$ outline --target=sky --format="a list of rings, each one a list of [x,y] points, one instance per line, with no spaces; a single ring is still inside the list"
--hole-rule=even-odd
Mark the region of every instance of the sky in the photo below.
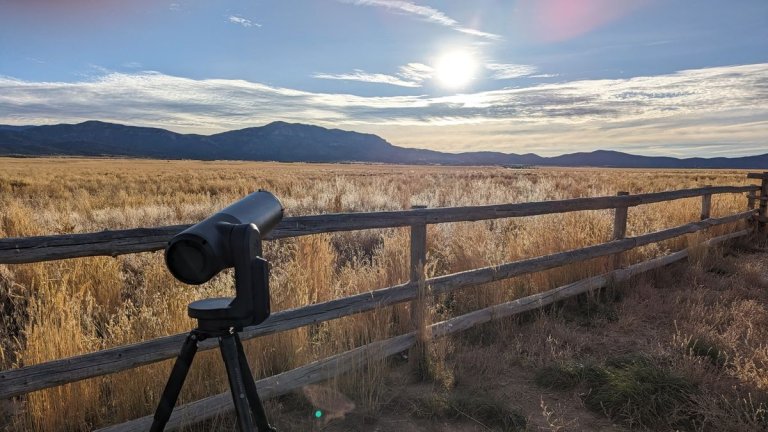
[[[95,120],[205,134],[262,125],[279,120],[378,134],[393,144],[451,152],[474,151],[531,152],[547,156],[604,148],[638,154],[685,157],[739,156],[768,153],[768,0],[483,0],[465,1],[379,0],[0,0],[0,124],[22,125],[68,123]]]

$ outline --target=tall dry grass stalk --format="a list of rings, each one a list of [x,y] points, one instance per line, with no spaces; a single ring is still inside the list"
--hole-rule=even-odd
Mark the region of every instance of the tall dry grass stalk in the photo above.
[[[414,204],[436,207],[508,203],[610,195],[622,190],[634,193],[668,190],[712,184],[746,184],[745,172],[738,171],[529,169],[282,164],[263,163],[57,159],[3,159],[0,174],[0,236],[9,237],[78,232],[196,222],[255,189],[264,188],[278,195],[290,215],[330,212],[405,209]],[[38,264],[0,266],[0,301],[3,312],[0,330],[0,369],[24,366],[189,330],[194,324],[186,315],[186,304],[196,299],[231,294],[232,274],[228,271],[201,287],[187,287],[174,280],[165,269],[160,252],[108,258],[85,258]],[[404,282],[408,279],[408,233],[404,228],[310,236],[267,243],[265,252],[272,263],[272,302],[274,311],[320,302]],[[612,211],[594,211],[470,223],[428,226],[428,276],[460,271],[605,242],[611,235]],[[85,430],[152,413],[171,365],[165,362],[33,393],[18,401],[14,416],[5,420],[11,428],[36,431]],[[413,330],[411,312],[406,304],[327,322],[247,342],[245,346],[257,376],[269,375],[345,350]],[[607,260],[592,261],[470,289],[435,300],[430,309],[431,320],[437,320],[564,284],[606,270]],[[628,236],[669,227],[698,219],[700,200],[691,199],[630,209]],[[386,362],[378,361],[334,381],[336,389],[353,398],[359,408],[374,412],[381,403]],[[214,352],[200,354],[182,393],[182,403],[225,390],[226,384],[218,355]],[[685,238],[640,248],[625,255],[628,263],[687,247]],[[745,197],[716,196],[713,200],[713,217],[745,210]],[[494,330],[503,334],[507,322]],[[451,346],[440,347],[444,354]]]

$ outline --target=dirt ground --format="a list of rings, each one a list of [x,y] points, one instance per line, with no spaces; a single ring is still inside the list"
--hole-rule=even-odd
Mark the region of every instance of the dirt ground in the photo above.
[[[768,360],[764,337],[768,332],[768,249],[751,246],[707,253],[693,259],[636,279],[614,290],[610,301],[603,299],[571,300],[553,309],[465,333],[445,342],[450,349],[445,361],[451,374],[450,384],[416,381],[404,354],[393,360],[376,410],[353,409],[350,399],[336,394],[344,407],[339,413],[325,412],[320,420],[312,418],[316,410],[304,395],[291,395],[271,404],[273,412],[279,412],[273,422],[283,431],[368,431],[391,432],[428,431],[469,432],[494,430],[509,431],[588,431],[671,430],[665,428],[637,427],[620,420],[612,420],[603,413],[587,409],[584,400],[586,390],[582,385],[570,390],[547,389],[537,384],[534,378],[542,367],[564,361],[601,361],[617,356],[638,353],[662,359],[674,372],[691,380],[699,391],[696,396],[697,430],[763,430],[768,423],[764,402],[768,400]],[[705,337],[716,342],[728,356],[725,363],[714,366],[690,349],[693,337]],[[510,415],[514,421],[502,424],[497,417]],[[751,408],[745,409],[735,402],[749,399]]]

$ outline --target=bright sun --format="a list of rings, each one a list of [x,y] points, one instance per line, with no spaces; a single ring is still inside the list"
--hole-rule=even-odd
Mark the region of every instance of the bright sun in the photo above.
[[[435,76],[440,84],[449,88],[460,88],[466,86],[469,82],[473,80],[477,67],[477,61],[475,57],[472,53],[461,50],[453,50],[445,53],[438,58],[434,66],[435,70]]]

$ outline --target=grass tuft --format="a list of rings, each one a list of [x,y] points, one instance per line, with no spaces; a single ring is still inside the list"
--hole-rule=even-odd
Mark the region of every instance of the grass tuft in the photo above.
[[[586,365],[574,362],[566,362],[547,366],[537,371],[534,379],[537,384],[550,389],[569,390],[581,385],[585,388],[584,401],[587,407],[629,427],[654,428],[670,427],[687,429],[696,423],[696,417],[693,413],[694,396],[698,394],[698,387],[688,379],[660,366],[650,357],[640,354],[629,354],[610,358],[602,365]]]
[[[534,380],[537,385],[545,388],[559,390],[568,390],[574,388],[583,380],[585,367],[581,364],[573,362],[564,362],[558,364],[546,366],[535,372]]]
[[[670,426],[686,428],[695,422],[692,413],[693,396],[698,393],[697,386],[685,377],[678,375],[667,369],[656,365],[652,360],[644,356],[624,356],[607,361],[604,367],[593,368],[585,377],[585,383],[588,388],[584,401],[586,406],[630,427],[661,428]]]
[[[703,180],[700,171],[531,169],[511,170],[500,168],[217,162],[40,158],[36,159],[2,159],[0,177],[0,237],[74,233],[196,222],[260,187],[273,191],[280,198],[290,216],[345,211],[401,210],[416,204],[440,207],[539,201],[614,194],[618,189],[640,193],[710,184],[746,184],[742,171],[718,171]],[[186,305],[195,299],[232,295],[232,272],[191,290],[169,276],[160,253],[142,253],[111,258],[95,257],[36,264],[0,266],[0,371],[187,331],[193,324],[186,315]],[[408,281],[408,231],[399,228],[327,234],[267,242],[265,252],[273,265],[271,285],[272,307],[275,311],[336,299]],[[608,209],[524,218],[430,225],[428,231],[427,275],[440,275],[598,244],[609,238],[614,215]],[[38,432],[92,429],[153,413],[170,365],[164,362],[38,392],[18,400],[20,409],[9,412],[8,429]],[[408,305],[398,305],[246,342],[247,353],[256,357],[254,372],[260,377],[414,329]],[[727,308],[714,304],[702,310],[688,308],[692,317],[711,316],[720,320],[719,328],[733,328],[732,333],[718,338],[730,354],[734,376],[768,390],[764,369],[768,355],[760,345],[765,319],[759,300],[767,284],[761,264],[753,266],[744,289],[752,299]],[[606,260],[596,259],[448,294],[435,303],[431,323],[605,272]],[[650,232],[695,220],[700,210],[700,200],[691,198],[674,204],[657,203],[630,210],[627,235]],[[333,381],[338,391],[350,395],[362,410],[373,411],[381,405],[386,362],[370,362],[358,371]],[[181,399],[186,402],[224,391],[228,385],[215,353],[202,353],[186,383]],[[611,304],[622,291],[605,290],[571,320],[590,329],[625,320],[626,311]],[[482,326],[452,341],[471,341],[471,346],[502,343],[514,335],[512,319]],[[447,392],[455,383],[444,359],[453,349],[448,338],[429,344],[434,351],[432,377]],[[622,255],[626,265],[688,246],[678,239],[634,249]],[[719,195],[712,204],[717,216],[743,210],[743,196]],[[562,346],[570,357],[578,353],[564,343],[573,326],[556,338],[542,342],[542,346]],[[458,409],[484,417],[483,403]],[[735,330],[749,328],[749,339]],[[585,368],[581,380],[597,369]],[[698,279],[715,276],[702,271]]]
[[[527,423],[526,417],[517,410],[508,407],[505,401],[493,397],[487,393],[465,392],[456,391],[448,394],[441,392],[433,392],[423,397],[411,401],[411,413],[414,417],[432,420],[449,419],[464,419],[481,424],[487,428],[497,431],[506,432],[526,431]]]
[[[717,367],[723,367],[726,365],[728,356],[721,347],[709,339],[702,337],[695,338],[691,338],[687,344],[687,348],[690,355],[698,357],[703,357],[709,360],[710,363]]]
[[[467,416],[479,422],[488,427],[505,432],[511,432],[522,431],[526,429],[527,422],[525,416],[516,410],[511,409],[506,406],[503,401],[493,398],[486,394],[460,394],[456,393],[449,400],[449,406],[455,411],[464,416]]]

